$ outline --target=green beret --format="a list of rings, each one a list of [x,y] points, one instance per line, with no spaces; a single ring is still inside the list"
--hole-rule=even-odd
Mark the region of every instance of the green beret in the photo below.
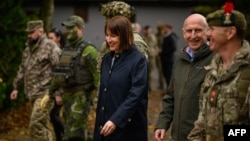
[[[112,1],[105,4],[102,4],[101,7],[100,12],[101,10],[101,14],[107,18],[111,18],[117,15],[119,15],[127,17],[129,19],[133,18],[133,17],[135,14],[134,8],[132,7],[128,4],[122,1]]]
[[[67,20],[67,21],[62,22],[62,26],[70,27],[75,26],[84,27],[84,20],[79,16],[74,15],[70,16]]]
[[[28,32],[32,32],[39,28],[43,28],[43,21],[41,20],[35,20],[27,22],[27,27],[25,31]]]
[[[242,29],[245,30],[247,29],[247,23],[244,14],[236,10],[232,10],[232,12],[230,13],[224,13],[224,11],[222,10],[218,10],[216,11],[211,13],[206,16],[207,21],[209,26],[220,26],[224,27],[229,26],[234,26]]]

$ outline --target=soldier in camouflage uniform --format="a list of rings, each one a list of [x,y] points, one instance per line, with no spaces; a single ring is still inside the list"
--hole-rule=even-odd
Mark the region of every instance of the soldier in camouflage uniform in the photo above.
[[[160,54],[162,50],[163,40],[164,38],[163,25],[164,27],[163,23],[158,23],[157,26],[157,30],[155,34],[157,40],[158,50],[159,50],[157,55],[156,58],[156,64],[158,72],[158,79],[159,85],[159,89],[163,90],[165,84],[164,83],[164,78],[162,70],[162,66],[161,61]]]
[[[29,126],[30,131],[31,141],[54,141],[53,129],[50,123],[49,115],[50,111],[53,107],[54,102],[51,99],[49,102],[46,110],[42,111],[39,104],[46,91],[49,87],[50,82],[52,77],[52,71],[53,69],[59,61],[59,56],[61,52],[60,48],[52,41],[48,39],[44,33],[43,24],[42,20],[37,20],[33,21],[29,21],[27,24],[28,41],[26,43],[26,47],[23,53],[22,61],[20,65],[17,73],[17,77],[15,78],[13,83],[14,89],[9,97],[13,100],[17,99],[18,91],[23,84],[24,86],[24,91],[31,104],[31,114]]]
[[[244,38],[247,28],[246,19],[242,13],[233,9],[233,4],[229,2],[224,5],[224,10],[219,10],[207,15],[207,21],[210,28],[207,33],[211,50],[217,53],[214,57],[210,65],[205,68],[209,71],[208,72],[201,89],[200,112],[194,128],[188,136],[188,139],[192,141],[224,141],[223,132],[223,125],[250,125],[250,111],[249,107],[250,97],[250,73],[249,75],[250,67],[250,47],[248,42]]]
[[[53,72],[54,76],[49,90],[49,94],[57,93],[61,88],[63,92],[64,114],[65,126],[63,141],[87,141],[89,137],[87,127],[88,116],[90,109],[92,98],[91,94],[96,87],[98,82],[99,76],[97,72],[96,63],[97,65],[96,59],[98,52],[95,46],[88,42],[84,41],[83,36],[84,22],[82,18],[78,16],[74,15],[70,16],[68,20],[61,24],[66,27],[66,38],[69,44],[65,46],[60,57],[59,63]],[[46,98],[45,96],[41,104],[42,107],[46,107]]]
[[[150,50],[148,58],[149,62],[149,85],[152,80],[151,77],[152,73],[152,69],[153,71],[156,67],[156,56],[157,56],[159,52],[159,48],[157,43],[157,39],[155,35],[154,36],[152,28],[148,25],[145,25],[143,29],[142,36],[145,41],[149,47],[149,51]],[[150,86],[149,87],[150,92],[152,90]]]
[[[109,19],[117,15],[121,15],[127,17],[131,22],[132,23],[134,23],[135,13],[134,8],[126,3],[121,1],[111,1],[101,6],[101,14],[107,18],[105,19]],[[134,30],[134,39],[136,47],[138,48],[140,52],[142,52],[148,59],[149,52],[149,48],[148,46],[139,34]],[[105,42],[104,42],[100,50],[99,54],[97,58],[98,66],[98,70],[100,70],[100,66],[102,59],[102,58],[109,50]],[[133,24],[131,25],[133,28]]]

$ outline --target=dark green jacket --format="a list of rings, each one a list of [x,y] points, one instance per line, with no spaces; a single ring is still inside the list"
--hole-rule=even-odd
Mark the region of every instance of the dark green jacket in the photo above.
[[[197,119],[199,110],[199,96],[201,85],[204,79],[207,72],[204,68],[204,66],[209,65],[213,55],[213,54],[205,43],[198,51],[195,56],[195,57],[192,63],[190,57],[185,51],[185,47],[179,54],[177,54],[172,73],[170,84],[167,91],[162,100],[163,109],[159,115],[159,118],[155,129],[164,129],[168,130],[172,122],[171,136],[174,141],[187,141],[187,136],[191,130],[194,126],[194,121]]]

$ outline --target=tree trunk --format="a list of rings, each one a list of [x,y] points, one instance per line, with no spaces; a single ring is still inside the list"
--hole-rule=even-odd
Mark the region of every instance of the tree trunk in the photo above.
[[[52,20],[54,12],[54,0],[43,0],[41,10],[41,15],[42,19],[44,22],[44,28],[46,33],[48,33],[52,26]]]

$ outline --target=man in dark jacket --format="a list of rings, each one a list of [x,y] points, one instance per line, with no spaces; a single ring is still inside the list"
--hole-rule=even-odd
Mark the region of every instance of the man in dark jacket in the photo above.
[[[243,13],[237,10],[234,10],[234,3],[227,1],[222,9],[217,10],[208,14],[206,17],[209,27],[207,34],[211,51],[216,52],[216,55],[211,59],[211,64],[205,68],[208,71],[201,88],[200,94],[202,99],[200,99],[198,119],[194,122],[194,127],[188,136],[188,141],[227,141],[232,139],[236,141],[245,141],[249,140],[250,114],[250,81],[249,77],[250,65],[249,61],[250,55],[250,47],[249,43],[245,38],[247,31],[247,19]],[[236,135],[232,137],[231,131],[237,130],[237,128],[242,128],[243,126],[246,130],[245,135]]]
[[[177,47],[177,37],[175,33],[173,32],[172,27],[172,26],[168,24],[164,24],[163,27],[164,36],[162,46],[162,50],[160,54],[160,58],[161,62],[163,75],[165,79],[165,83],[166,81],[167,85],[169,85],[171,77],[173,64],[174,64],[174,58]]]
[[[208,27],[205,17],[199,14],[192,14],[184,20],[183,29],[183,35],[187,43],[187,47],[183,48],[183,49],[176,57],[173,68],[170,84],[167,91],[162,100],[163,110],[160,112],[158,121],[155,130],[155,139],[159,141],[163,140],[165,133],[170,127],[172,122],[171,139],[169,140],[180,141],[187,141],[187,136],[190,131],[194,126],[194,121],[198,118],[199,106],[198,102],[201,85],[207,72],[203,67],[209,64],[213,55],[208,46],[206,42],[207,42],[206,34]]]

